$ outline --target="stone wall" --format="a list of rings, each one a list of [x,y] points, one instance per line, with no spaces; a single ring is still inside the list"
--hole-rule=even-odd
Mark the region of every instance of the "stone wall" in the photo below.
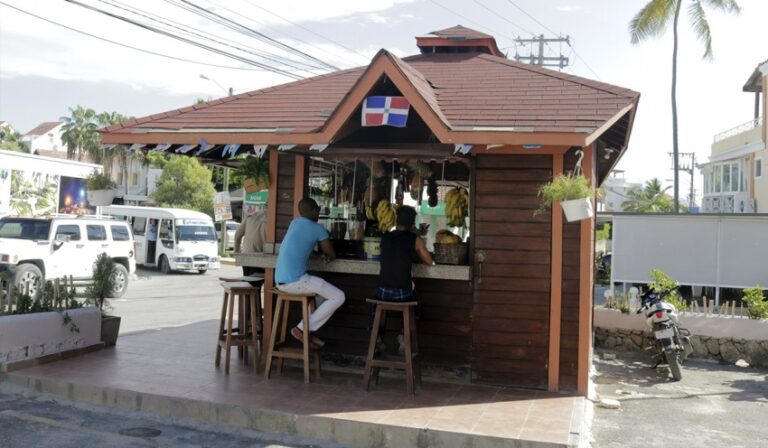
[[[710,358],[734,364],[740,358],[754,366],[768,367],[768,320],[759,321],[744,318],[690,313],[681,313],[679,323],[680,327],[690,330],[694,350],[690,357],[697,358]],[[634,314],[623,314],[617,310],[598,307],[594,309],[595,347],[629,351],[640,351],[652,344],[650,332],[643,316]]]
[[[753,340],[695,335],[690,336],[694,350],[690,358],[706,358],[715,359],[729,363],[734,363],[741,358],[753,366],[768,368],[768,341]],[[650,332],[638,330],[611,328],[602,328],[596,327],[594,334],[595,347],[626,351],[645,351],[644,348],[654,344]]]

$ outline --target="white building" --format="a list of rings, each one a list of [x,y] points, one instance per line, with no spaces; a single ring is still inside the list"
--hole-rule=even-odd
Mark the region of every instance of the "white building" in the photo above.
[[[613,170],[603,184],[604,196],[598,203],[598,211],[605,212],[619,212],[623,211],[622,204],[629,199],[628,192],[634,188],[641,188],[643,184],[637,183],[627,182],[624,175],[626,173],[622,170]]]
[[[30,148],[30,152],[34,154],[51,155],[46,152],[54,152],[66,154],[67,147],[62,140],[62,132],[63,122],[44,122],[25,134],[22,138],[22,141],[27,142]]]
[[[128,205],[144,205],[152,203],[151,195],[155,191],[157,180],[162,173],[162,169],[151,168],[141,160],[136,158],[128,158],[127,180],[120,160],[115,160],[112,165],[111,176],[117,185],[115,196],[123,199],[123,204]],[[127,192],[126,189],[126,179],[127,181]]]
[[[700,165],[704,180],[704,194],[702,202],[702,211],[709,213],[765,213],[768,209],[768,176],[763,174],[764,165],[768,159],[768,151],[766,144],[768,136],[768,73],[768,59],[758,65],[741,90],[754,94],[755,100],[752,119],[739,125],[715,135],[708,162]]]

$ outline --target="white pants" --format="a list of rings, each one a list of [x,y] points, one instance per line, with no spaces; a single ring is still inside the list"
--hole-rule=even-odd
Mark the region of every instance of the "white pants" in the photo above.
[[[282,284],[278,285],[279,289],[285,292],[293,294],[315,294],[317,307],[309,316],[309,328],[310,332],[314,332],[324,325],[333,314],[345,301],[345,294],[341,290],[319,277],[304,274],[300,279],[292,283]],[[296,326],[300,329],[304,331],[303,321]]]

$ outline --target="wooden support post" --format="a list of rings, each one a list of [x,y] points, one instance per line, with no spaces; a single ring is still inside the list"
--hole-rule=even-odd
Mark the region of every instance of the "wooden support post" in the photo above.
[[[580,260],[579,317],[578,360],[577,375],[577,392],[585,397],[588,393],[589,373],[591,364],[592,340],[593,291],[594,245],[594,228],[595,218],[580,221]],[[595,144],[583,148],[584,156],[582,163],[582,169],[584,176],[588,178],[591,186],[595,186],[594,164]],[[594,208],[594,197],[592,199]]]
[[[305,195],[305,186],[307,182],[305,178],[306,162],[306,156],[295,155],[294,185],[294,207],[293,213],[295,218],[299,217],[298,205]]]
[[[548,390],[554,392],[559,391],[559,381],[561,325],[562,297],[562,267],[563,245],[563,214],[560,204],[556,202],[551,206],[551,268],[550,301],[549,342],[548,373]],[[563,174],[563,154],[555,154],[553,158],[553,177]]]

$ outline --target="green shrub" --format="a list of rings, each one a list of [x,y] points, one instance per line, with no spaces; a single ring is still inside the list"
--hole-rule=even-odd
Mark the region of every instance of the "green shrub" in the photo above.
[[[87,177],[87,187],[89,191],[100,190],[108,190],[116,188],[116,185],[108,175],[99,172],[95,170]]]
[[[626,294],[614,291],[615,296],[609,297],[604,307],[610,309],[616,309],[620,311],[624,314],[630,314],[629,297],[628,293]]]
[[[93,283],[87,288],[86,292],[89,302],[95,304],[104,314],[105,308],[109,308],[107,297],[110,297],[115,288],[114,275],[115,277],[115,262],[105,253],[100,253],[93,265]]]
[[[590,185],[588,179],[583,176],[573,176],[562,174],[557,176],[551,181],[541,186],[538,191],[538,196],[542,198],[541,206],[536,210],[535,214],[541,213],[551,208],[553,203],[563,201],[590,197],[594,195],[594,190]]]
[[[678,281],[670,278],[664,271],[657,269],[652,269],[649,274],[654,281],[648,287],[656,293],[661,293],[677,287],[680,285]],[[679,311],[683,311],[687,309],[687,305],[677,289],[675,289],[666,294],[662,299],[671,304]]]
[[[742,299],[748,306],[747,314],[750,319],[762,320],[763,319],[768,319],[768,300],[765,299],[763,289],[759,284],[754,287],[744,289]]]

